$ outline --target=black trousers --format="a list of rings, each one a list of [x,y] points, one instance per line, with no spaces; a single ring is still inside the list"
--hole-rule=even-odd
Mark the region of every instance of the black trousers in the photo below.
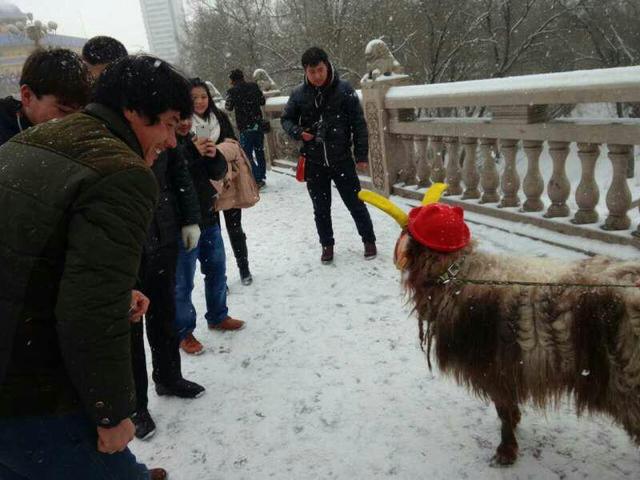
[[[242,274],[243,270],[248,270],[248,252],[246,240],[246,236],[242,228],[241,219],[242,210],[238,208],[223,211],[227,231],[237,265]]]
[[[175,289],[178,248],[177,243],[149,253],[143,253],[139,275],[140,279],[139,289],[150,299],[150,305],[145,318],[147,337],[151,349],[153,370],[152,377],[155,383],[166,384],[171,384],[182,377],[179,347],[179,340],[175,327]],[[147,409],[148,399],[147,393],[148,383],[143,333],[143,321],[132,325],[132,355],[133,371],[137,398],[136,411],[142,411]]]
[[[349,161],[343,162],[329,167],[307,161],[305,167],[305,173],[308,191],[313,204],[315,221],[321,245],[326,246],[334,246],[334,241],[331,216],[331,181],[333,180],[342,199],[354,220],[359,234],[364,242],[375,242],[376,240],[370,215],[365,204],[358,197],[358,193],[361,189],[354,162]]]

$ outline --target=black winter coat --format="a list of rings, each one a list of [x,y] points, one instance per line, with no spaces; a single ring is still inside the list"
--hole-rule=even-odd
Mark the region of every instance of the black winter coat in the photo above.
[[[257,124],[262,118],[261,106],[265,104],[265,99],[262,92],[256,83],[243,81],[238,83],[228,90],[225,105],[226,110],[235,111],[237,128],[241,131],[251,128]]]
[[[227,162],[222,153],[218,151],[214,158],[201,156],[189,137],[178,137],[178,147],[181,151],[189,169],[199,202],[200,208],[201,220],[200,227],[205,228],[219,224],[219,215],[214,208],[214,203],[217,192],[209,180],[221,180],[226,175],[228,167]],[[225,123],[220,115],[225,115],[221,112],[217,112],[216,116],[221,125],[220,140],[227,138],[235,138],[231,124],[227,118]]]
[[[22,106],[21,102],[10,96],[0,100],[0,145],[5,143],[20,132],[32,126],[31,122],[24,116],[19,114],[21,110]],[[21,118],[18,120],[18,115]]]
[[[354,155],[357,162],[368,162],[368,131],[361,104],[355,91],[348,82],[341,80],[331,66],[330,71],[330,79],[327,85],[319,88],[309,84],[306,78],[304,82],[293,90],[281,118],[281,123],[285,131],[295,140],[301,140],[302,131],[306,131],[316,136],[312,141],[302,143],[301,152],[309,161],[319,164],[330,165],[353,160]]]
[[[181,227],[188,225],[197,224],[201,222],[200,204],[181,148],[175,148],[163,152],[155,162],[152,168],[159,186],[159,198],[158,205],[154,213],[154,217],[150,226],[145,245],[145,253],[149,254],[160,248],[168,246],[177,242]]]

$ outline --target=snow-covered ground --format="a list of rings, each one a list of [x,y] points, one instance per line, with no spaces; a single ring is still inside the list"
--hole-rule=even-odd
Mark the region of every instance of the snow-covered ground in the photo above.
[[[195,335],[206,345],[206,352],[198,357],[183,357],[184,375],[207,386],[207,395],[195,400],[158,398],[150,388],[150,410],[159,428],[152,440],[132,443],[132,450],[145,464],[168,468],[172,480],[295,479],[511,479],[590,478],[597,479],[640,478],[640,452],[607,417],[577,418],[569,405],[544,413],[526,407],[517,433],[522,453],[513,468],[493,468],[489,464],[499,439],[499,423],[493,407],[473,397],[437,372],[430,373],[417,338],[417,322],[404,304],[391,256],[399,229],[389,216],[371,209],[378,240],[379,256],[373,261],[364,261],[359,237],[347,211],[334,189],[335,263],[329,267],[321,264],[311,205],[304,185],[285,175],[271,172],[260,204],[244,212],[243,225],[247,234],[254,285],[243,287],[228,248],[230,314],[247,321],[247,329],[234,333],[210,332],[206,330],[202,279],[196,284],[199,325]],[[473,215],[472,233],[486,249],[574,259],[582,257],[579,253],[481,225],[482,215]],[[589,249],[598,251],[597,241]]]

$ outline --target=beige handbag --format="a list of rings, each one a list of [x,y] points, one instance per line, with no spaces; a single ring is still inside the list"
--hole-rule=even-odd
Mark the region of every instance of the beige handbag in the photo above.
[[[240,144],[234,140],[228,139],[215,146],[226,159],[228,166],[228,171],[226,176],[222,182],[212,182],[219,193],[215,202],[215,210],[217,211],[235,208],[249,208],[256,204],[259,200],[259,191],[252,173],[251,164]]]

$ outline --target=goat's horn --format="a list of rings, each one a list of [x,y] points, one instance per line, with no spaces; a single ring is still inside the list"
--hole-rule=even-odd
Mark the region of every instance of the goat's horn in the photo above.
[[[393,218],[394,218],[401,228],[406,228],[408,221],[408,214],[388,199],[383,196],[368,190],[361,190],[358,194],[358,196],[361,200],[370,204],[389,214]]]
[[[448,184],[442,183],[434,183],[428,190],[423,198],[422,203],[425,206],[430,204],[437,203],[440,199],[445,190],[448,188]]]

